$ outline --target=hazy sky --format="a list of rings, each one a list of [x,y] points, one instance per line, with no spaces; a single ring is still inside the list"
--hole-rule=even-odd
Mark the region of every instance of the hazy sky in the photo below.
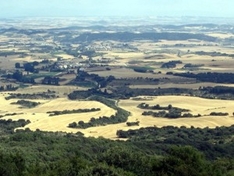
[[[34,16],[41,17],[48,16],[52,17],[57,16],[61,17],[66,16],[198,16],[221,17],[234,17],[234,0],[0,0],[0,17],[11,17]]]

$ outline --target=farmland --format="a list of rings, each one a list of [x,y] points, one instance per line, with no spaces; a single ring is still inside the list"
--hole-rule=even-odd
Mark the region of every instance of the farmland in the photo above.
[[[115,110],[101,103],[94,101],[85,100],[76,101],[65,98],[58,98],[50,100],[40,99],[32,100],[36,102],[40,102],[39,106],[32,108],[22,108],[21,106],[12,104],[12,102],[16,102],[18,99],[4,100],[8,93],[1,94],[1,108],[2,106],[1,116],[10,113],[17,113],[17,115],[7,116],[1,118],[4,119],[9,119],[16,120],[23,119],[30,120],[31,123],[25,126],[24,129],[29,128],[32,130],[54,131],[55,132],[59,131],[64,132],[81,132],[85,134],[85,136],[92,136],[96,137],[101,136],[112,139],[116,139],[116,131],[121,130],[138,129],[144,127],[155,126],[159,127],[168,126],[175,126],[179,127],[182,126],[191,127],[191,126],[203,128],[207,127],[214,128],[218,126],[229,126],[234,123],[233,110],[233,101],[227,100],[214,100],[194,97],[182,96],[166,96],[150,97],[150,99],[145,99],[135,100],[132,98],[128,100],[119,100],[118,106],[130,112],[131,114],[128,119],[129,122],[140,121],[139,126],[130,127],[125,124],[127,123],[113,124],[102,126],[92,127],[85,129],[73,129],[68,127],[69,123],[81,121],[88,122],[93,117],[110,116],[115,114]],[[139,109],[137,105],[144,102],[151,104],[158,104],[165,106],[171,104],[176,107],[182,107],[190,110],[191,114],[201,114],[201,117],[168,119],[166,118],[158,118],[142,115],[143,110]],[[90,112],[78,114],[66,114],[58,116],[51,116],[46,112],[53,111],[72,110],[77,108],[82,109],[100,108],[101,112]],[[227,112],[229,116],[222,116],[218,117],[208,115],[212,112]]]
[[[233,36],[228,27],[220,25],[217,28],[204,24],[205,30],[195,25],[189,29],[177,26],[160,25],[162,32],[147,32],[152,26],[146,26],[137,33],[131,33],[131,29],[124,25],[116,32],[113,26],[108,26],[110,33],[106,33],[101,30],[97,32],[92,26],[83,29],[69,28],[71,20],[64,24],[71,33],[66,32],[66,28],[61,29],[57,26],[48,33],[48,27],[46,22],[42,23],[41,29],[37,30],[35,24],[29,20],[25,22],[25,29],[18,30],[22,24],[15,22],[15,29],[6,28],[2,30],[0,36],[2,40],[0,46],[1,78],[0,83],[2,87],[1,98],[2,108],[1,115],[9,113],[19,113],[18,115],[2,117],[11,120],[25,119],[31,122],[24,127],[33,130],[71,132],[82,132],[85,136],[104,137],[112,139],[117,139],[116,132],[120,130],[138,129],[142,127],[184,126],[188,127],[213,128],[217,126],[230,126],[234,123],[232,105],[233,95],[232,91],[233,83],[229,78],[223,82],[218,79],[205,81],[198,78],[199,74],[213,73],[221,75],[226,73],[233,74],[234,57],[232,40]],[[140,96],[151,96],[153,100],[147,100],[148,103],[167,104],[189,109],[191,114],[201,114],[201,117],[168,119],[161,117],[142,116],[143,110],[136,107],[145,100],[135,100]],[[81,121],[88,124],[92,118],[99,118],[115,116],[118,107],[129,112],[128,121],[112,124],[93,125],[86,129],[69,128],[69,124]],[[67,111],[85,108],[100,108],[101,112],[89,112],[81,114],[64,114],[59,117],[49,117],[48,111]],[[21,99],[28,100],[41,103],[37,106],[32,108],[26,108],[12,103],[16,102]],[[116,103],[115,108],[89,98],[93,96],[101,96]],[[222,112],[228,113],[228,116],[209,116],[213,109]],[[125,123],[139,121],[138,126],[129,126]],[[216,89],[221,89],[223,93],[217,93]],[[193,77],[183,73],[193,73]],[[31,29],[27,29],[27,25],[31,25]],[[87,29],[90,33],[84,33]],[[57,36],[52,38],[53,33]]]
[[[69,175],[174,175],[233,175],[234,167],[233,163],[234,95],[234,45],[233,24],[223,24],[223,19],[207,18],[208,24],[197,18],[188,17],[188,20],[197,24],[187,24],[184,19],[164,17],[155,19],[115,18],[100,19],[95,17],[80,18],[18,18],[9,20],[1,19],[0,38],[0,156],[3,161],[0,165],[0,175],[13,175],[17,173],[23,175]]]

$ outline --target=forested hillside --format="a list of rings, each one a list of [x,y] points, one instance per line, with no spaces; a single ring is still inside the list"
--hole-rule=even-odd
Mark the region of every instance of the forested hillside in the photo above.
[[[16,127],[24,126],[28,122],[21,120],[16,122],[1,120],[0,123],[1,127],[0,170],[0,175],[8,176],[21,175],[56,175],[67,176],[80,175],[121,176],[126,175],[131,176],[138,175],[142,176],[159,175],[187,175],[191,176],[206,175],[234,175],[234,160],[231,149],[233,141],[231,133],[233,132],[233,127],[227,128],[221,128],[214,131],[206,129],[180,129],[170,127],[159,129],[157,128],[141,129],[137,132],[128,132],[129,141],[113,141],[102,138],[86,138],[80,133],[74,134],[60,133],[62,132],[53,133],[37,131],[33,132],[28,129],[24,130],[12,131]],[[192,142],[194,136],[190,139],[185,137],[185,130],[187,134],[199,132],[196,137],[200,136],[201,140],[209,133],[214,135],[207,136],[206,142],[208,144],[202,148],[196,149]],[[179,133],[174,133],[177,137],[174,144],[170,136],[174,131]],[[216,144],[218,140],[221,146],[226,144],[226,152]],[[212,150],[217,146],[220,151]],[[194,147],[186,145],[190,143]],[[231,151],[230,156],[226,153]],[[206,135],[201,136],[202,132]],[[210,141],[209,146],[207,141]]]

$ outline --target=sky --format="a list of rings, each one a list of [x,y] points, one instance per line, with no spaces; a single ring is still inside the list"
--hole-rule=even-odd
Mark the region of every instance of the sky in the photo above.
[[[143,17],[144,16],[195,16],[218,17],[234,17],[234,0],[0,0],[0,17],[4,18],[11,17],[65,17],[88,16],[139,16]]]

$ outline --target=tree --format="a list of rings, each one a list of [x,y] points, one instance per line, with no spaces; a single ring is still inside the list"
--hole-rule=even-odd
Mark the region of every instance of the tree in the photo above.
[[[79,126],[83,127],[85,125],[84,121],[79,121],[78,124]]]
[[[109,166],[113,166],[116,168],[120,168],[126,171],[135,173],[138,175],[150,175],[150,169],[149,158],[142,154],[142,153],[123,147],[114,147],[109,149],[99,157],[99,162],[101,162],[105,161]]]
[[[77,123],[75,122],[71,123],[67,126],[71,128],[76,128],[77,127]]]
[[[15,63],[15,68],[20,68],[20,63],[16,62],[18,63]]]
[[[23,77],[22,72],[21,72],[18,70],[17,70],[13,73],[12,78],[18,80],[16,81],[20,81],[22,78]]]
[[[1,150],[0,153],[0,175],[9,176],[23,176],[26,169],[25,159],[24,159],[23,155],[18,152],[14,153],[10,153]]]
[[[24,67],[25,71],[32,72],[34,72],[34,65],[30,63],[26,63],[25,65],[24,63]]]
[[[33,66],[38,66],[39,64],[39,62],[37,61],[35,61],[33,62],[32,63]]]
[[[168,106],[168,109],[171,109],[172,107],[172,105],[170,103]]]
[[[209,175],[210,169],[209,171],[209,166],[206,160],[205,161],[204,155],[194,148],[190,146],[181,147],[175,146],[177,147],[172,147],[170,151],[169,152],[169,156],[165,157],[154,169],[155,173],[156,172],[160,175],[169,175],[176,176],[178,175],[183,176],[196,176]]]

